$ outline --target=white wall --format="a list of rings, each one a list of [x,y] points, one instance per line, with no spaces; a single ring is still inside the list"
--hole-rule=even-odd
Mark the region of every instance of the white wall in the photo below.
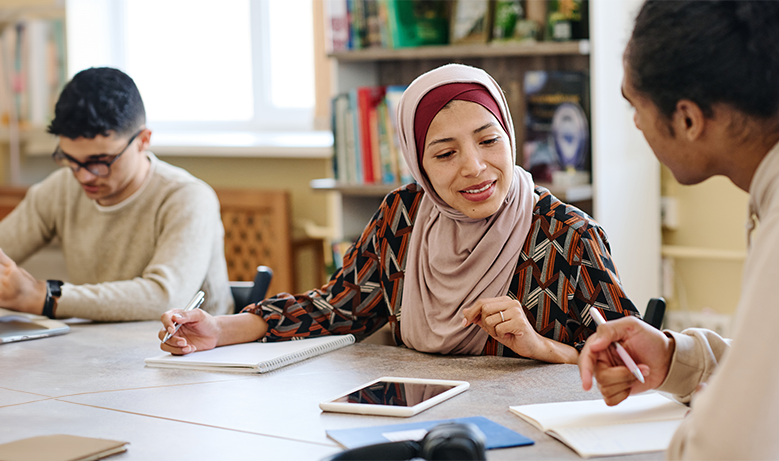
[[[649,298],[661,296],[660,269],[661,222],[660,217],[660,166],[640,132],[633,123],[633,112],[621,95],[622,67],[622,54],[631,32],[635,15],[643,1],[637,0],[590,0],[592,122],[593,142],[594,214],[608,233],[614,258],[627,294],[643,313]]]

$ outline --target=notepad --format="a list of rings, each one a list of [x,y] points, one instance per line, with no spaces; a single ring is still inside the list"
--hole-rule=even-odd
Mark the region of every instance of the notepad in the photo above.
[[[512,412],[549,435],[556,438],[574,450],[582,457],[607,456],[640,453],[667,450],[674,433],[688,411],[688,407],[656,393],[651,393],[631,396],[616,406],[608,407],[602,399],[595,400],[514,406],[508,407]]]
[[[59,434],[57,435],[38,436],[6,443],[0,445],[0,458],[4,461],[90,461],[100,459],[126,451],[127,442],[79,436]]]
[[[471,417],[398,424],[347,429],[330,430],[326,431],[328,436],[347,449],[381,443],[411,440],[417,441],[422,439],[430,429],[440,424],[449,423],[470,423],[476,425],[486,437],[485,449],[494,449],[534,444],[532,440],[489,419],[481,416]]]
[[[356,339],[352,334],[335,336],[326,336],[287,341],[266,343],[256,342],[225,346],[181,356],[166,354],[145,359],[146,366],[151,367],[189,369],[212,371],[252,373],[264,373],[353,344]]]

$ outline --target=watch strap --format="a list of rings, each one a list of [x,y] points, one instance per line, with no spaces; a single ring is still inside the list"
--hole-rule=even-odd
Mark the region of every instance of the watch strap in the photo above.
[[[60,297],[62,293],[61,288],[64,282],[57,280],[47,280],[46,284],[47,286],[47,292],[42,314],[47,317],[53,319],[55,318],[54,313],[54,307],[56,299]]]

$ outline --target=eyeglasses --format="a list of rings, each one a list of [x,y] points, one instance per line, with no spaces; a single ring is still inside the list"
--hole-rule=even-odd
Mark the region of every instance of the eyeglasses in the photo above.
[[[78,172],[82,167],[94,175],[100,177],[106,177],[110,175],[111,171],[111,166],[130,146],[136,138],[143,130],[142,128],[132,136],[125,147],[117,154],[109,160],[93,160],[82,163],[62,151],[58,145],[52,157],[58,166],[70,168],[74,173]]]

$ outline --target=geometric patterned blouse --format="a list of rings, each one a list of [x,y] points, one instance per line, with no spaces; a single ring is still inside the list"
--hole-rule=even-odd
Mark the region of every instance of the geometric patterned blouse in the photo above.
[[[322,288],[295,295],[283,293],[243,310],[264,316],[270,328],[262,341],[279,341],[299,337],[354,334],[358,340],[367,337],[386,324],[390,325],[395,343],[401,345],[403,279],[411,233],[424,190],[413,182],[388,194],[358,240],[343,257],[343,265]],[[596,305],[607,320],[629,315],[639,316],[634,304],[626,297],[611,256],[605,232],[594,220],[576,208],[560,201],[544,188],[536,186],[537,202],[534,208],[532,222],[511,281],[508,295],[519,300],[530,322],[539,334],[549,338],[579,348],[596,327],[589,315],[589,306]],[[490,336],[482,353],[486,355],[518,356]]]

